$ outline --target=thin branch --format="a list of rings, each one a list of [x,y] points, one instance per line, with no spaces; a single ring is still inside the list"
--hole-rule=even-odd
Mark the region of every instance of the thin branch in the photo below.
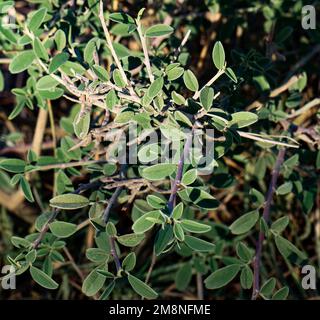
[[[151,260],[150,266],[147,273],[145,281],[146,284],[149,284],[150,278],[156,262],[157,257],[154,249],[153,252]]]
[[[151,83],[154,82],[154,77],[152,73],[150,61],[147,46],[146,39],[143,34],[141,28],[141,24],[142,23],[138,22],[138,26],[137,30],[140,38],[143,51],[145,59],[144,62],[146,66],[147,72]]]
[[[119,186],[118,186],[110,199],[106,208],[104,211],[102,218],[102,220],[106,223],[109,221],[110,213],[113,206],[117,200],[123,189],[123,186],[121,185]],[[124,165],[122,165],[120,171],[120,178],[123,180],[125,178],[125,174],[126,166]]]
[[[175,50],[174,55],[174,60],[176,60],[182,49],[185,45],[188,40],[191,33],[191,32],[190,28],[185,35],[178,48]]]
[[[119,272],[120,271],[122,267],[121,268],[121,263],[116,250],[115,243],[115,238],[111,236],[109,238],[110,248],[111,246],[110,252],[114,259],[116,267],[117,272]]]
[[[197,272],[196,276],[197,290],[197,295],[199,300],[203,300],[204,298],[204,292],[203,281],[202,276],[200,272]]]
[[[123,186],[118,186],[110,199],[106,208],[104,211],[102,218],[102,219],[106,224],[109,221],[110,213],[113,206],[117,200],[117,199],[121,193],[123,189]]]
[[[86,161],[79,161],[67,163],[54,164],[50,165],[38,166],[34,169],[29,171],[29,172],[40,171],[45,171],[53,169],[63,169],[81,166],[85,166],[93,164],[103,164],[107,162],[108,161],[100,160],[90,160]]]
[[[198,99],[200,95],[201,91],[203,88],[211,86],[219,77],[225,73],[225,71],[226,70],[222,69],[218,71],[215,76],[210,79],[201,89],[196,92],[195,93],[193,97],[193,99]]]
[[[298,76],[294,75],[287,80],[281,85],[273,90],[268,94],[267,95],[263,95],[246,107],[246,110],[250,110],[255,109],[255,108],[260,109],[266,101],[270,98],[274,98],[286,91],[294,84],[300,79],[300,75]]]
[[[254,140],[259,141],[266,143],[282,146],[284,147],[299,148],[299,144],[298,143],[295,145],[286,143],[265,138],[260,135],[252,133],[240,131],[237,130],[237,133],[242,137]],[[286,138],[293,141],[290,137],[284,137]],[[283,136],[282,138],[284,138]]]
[[[188,154],[189,154],[190,148],[192,146],[192,142],[194,129],[193,127],[192,130],[185,143],[182,155],[181,156],[178,163],[177,173],[172,185],[171,192],[167,206],[168,206],[169,214],[171,215],[173,211],[173,209],[175,205],[177,192],[181,182],[183,172],[183,168],[185,160]]]
[[[49,229],[49,226],[51,222],[53,222],[61,210],[59,209],[54,209],[49,218],[42,228],[38,236],[34,242],[33,242],[32,246],[35,250],[39,246],[46,234]],[[86,190],[91,189],[95,189],[101,186],[101,182],[97,180],[93,182],[85,184],[81,184],[74,192],[71,193],[76,194],[78,194]]]
[[[75,262],[75,261],[68,249],[65,246],[63,249],[71,264],[74,269],[79,276],[82,281],[84,281],[85,278],[84,275],[80,269]]]
[[[266,200],[263,212],[263,218],[268,224],[270,217],[270,210],[274,193],[276,189],[278,177],[279,177],[281,166],[284,160],[285,152],[285,148],[279,149],[279,151],[275,165],[272,173],[271,182],[270,182],[266,198]],[[262,247],[265,236],[263,231],[260,231],[258,240],[256,246],[256,252],[254,260],[254,279],[252,296],[252,300],[256,300],[259,294],[260,288],[260,267],[261,263]]]
[[[287,117],[287,119],[290,119],[302,114],[306,112],[310,109],[320,104],[320,98],[315,98],[307,103],[302,107],[296,111],[291,114],[290,113]]]
[[[128,80],[120,61],[115,51],[113,46],[111,37],[107,27],[103,12],[103,1],[100,0],[100,3],[99,18],[103,28],[107,44],[112,55],[116,65],[119,70],[121,75],[123,79],[127,84],[129,86],[130,86],[130,82]]]

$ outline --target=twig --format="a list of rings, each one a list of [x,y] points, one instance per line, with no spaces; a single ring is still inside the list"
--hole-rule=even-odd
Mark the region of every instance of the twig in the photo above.
[[[193,127],[192,130],[186,141],[183,151],[178,163],[177,173],[172,185],[170,197],[167,205],[168,207],[169,212],[170,216],[172,214],[176,199],[177,192],[181,182],[183,170],[184,162],[188,154],[189,154],[190,148],[192,145],[192,141],[194,129]]]
[[[54,209],[49,218],[42,228],[37,238],[33,243],[32,246],[34,249],[38,248],[44,237],[49,229],[49,226],[51,222],[53,222],[61,210],[59,209]],[[84,191],[89,189],[93,189],[97,188],[101,185],[101,181],[96,181],[89,183],[85,184],[81,184],[74,192],[71,193],[75,194],[78,194]]]
[[[65,246],[63,249],[70,262],[72,266],[79,276],[82,281],[84,281],[85,278],[82,272],[78,266],[76,264],[71,254],[67,248]]]
[[[109,221],[110,213],[113,206],[117,200],[123,189],[123,186],[119,185],[121,186],[118,186],[110,199],[106,208],[104,211],[102,218],[102,220],[106,223]],[[120,178],[123,179],[125,178],[125,174],[126,166],[124,165],[122,165],[120,171]]]
[[[301,75],[298,76],[294,75],[287,80],[281,85],[273,90],[268,94],[267,95],[263,95],[246,107],[246,110],[251,110],[255,108],[259,109],[260,108],[263,106],[264,102],[265,102],[270,98],[274,98],[286,91],[294,84],[300,79]]]
[[[45,171],[53,169],[64,169],[74,167],[91,165],[92,164],[103,164],[107,162],[108,161],[100,160],[90,160],[86,161],[79,161],[67,163],[54,164],[50,165],[38,166],[34,169],[29,171],[29,172],[40,171]]]
[[[313,58],[313,56],[320,52],[320,44],[318,44],[310,51],[299,60],[296,64],[292,66],[286,78],[286,80],[296,73],[296,71],[305,65],[309,60]]]
[[[118,186],[110,199],[106,208],[104,211],[102,218],[102,220],[106,223],[108,222],[110,215],[111,210],[113,206],[117,200],[117,199],[121,193],[121,192],[123,189],[122,185],[121,187],[120,185],[119,188]]]
[[[133,89],[129,81],[128,80],[120,61],[114,49],[111,38],[110,34],[107,27],[103,12],[103,1],[100,0],[100,3],[99,18],[103,28],[107,44],[112,55],[116,65],[119,70],[121,75],[123,79],[127,84],[131,93],[135,94]]]
[[[146,66],[147,72],[151,83],[154,82],[154,77],[152,73],[149,56],[147,46],[146,39],[143,34],[141,28],[141,23],[139,20],[137,30],[140,38],[143,51],[145,59],[144,62]]]
[[[203,300],[204,298],[204,294],[203,281],[202,276],[200,272],[197,272],[196,276],[197,288],[197,292],[198,298],[199,300]]]
[[[109,238],[110,248],[111,246],[110,252],[114,259],[116,267],[117,272],[119,272],[120,271],[122,267],[121,268],[121,263],[116,250],[115,243],[115,238],[111,236]]]
[[[257,134],[246,132],[241,131],[237,130],[237,133],[242,137],[254,140],[259,141],[266,143],[268,143],[285,147],[299,148],[299,144],[298,143],[295,145],[286,143],[265,138],[262,137]],[[288,138],[290,137],[285,137]],[[291,138],[290,140],[292,140]]]
[[[270,210],[273,197],[274,193],[276,189],[277,182],[280,172],[281,166],[284,160],[285,152],[285,148],[279,149],[279,151],[275,165],[272,173],[271,182],[270,182],[263,212],[263,219],[268,223],[270,216]],[[264,232],[260,231],[258,240],[256,246],[256,252],[254,260],[254,279],[252,296],[252,300],[256,300],[259,294],[260,288],[260,267],[261,263],[262,245],[265,238]]]
[[[182,49],[185,45],[188,40],[191,33],[191,32],[190,28],[185,35],[178,48],[175,50],[174,55],[174,59],[175,61],[178,57],[178,56]]]
[[[290,119],[296,117],[301,114],[306,112],[310,109],[320,104],[320,98],[315,98],[296,111],[291,114],[290,113],[287,117],[287,119]]]
[[[156,256],[155,250],[153,250],[153,252],[151,260],[150,266],[147,273],[145,281],[146,285],[147,284],[149,283],[152,272],[156,262],[157,257]]]
[[[203,88],[211,86],[219,77],[225,73],[225,71],[226,70],[222,69],[218,71],[215,76],[210,79],[201,89],[196,92],[195,93],[193,97],[193,99],[198,99],[200,95],[201,91]]]

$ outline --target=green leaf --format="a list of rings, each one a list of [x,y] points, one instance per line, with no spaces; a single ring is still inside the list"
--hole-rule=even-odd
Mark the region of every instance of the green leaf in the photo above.
[[[134,268],[136,264],[136,256],[134,252],[130,252],[125,258],[122,263],[122,267],[124,270],[129,272],[134,269]]]
[[[111,110],[119,103],[119,99],[114,89],[112,89],[107,93],[106,98],[106,105],[109,110]]]
[[[219,41],[215,43],[212,54],[213,62],[217,69],[223,69],[225,64],[225,54],[223,46],[221,42]]]
[[[1,70],[0,71],[0,92],[2,92],[4,90],[5,86],[5,84],[3,74]]]
[[[117,234],[117,230],[115,226],[112,222],[108,222],[106,226],[106,232],[108,236],[115,237]]]
[[[198,80],[197,79],[193,72],[190,70],[186,70],[184,73],[183,78],[185,86],[191,91],[196,92],[199,88]]]
[[[45,273],[41,270],[33,266],[31,266],[30,269],[30,273],[34,281],[38,283],[41,286],[47,289],[51,289],[50,290],[59,288],[58,287],[58,283],[57,283]]]
[[[147,95],[152,99],[158,95],[161,91],[163,87],[164,81],[165,80],[161,77],[159,77],[151,84],[147,91]]]
[[[144,234],[140,234],[132,233],[131,234],[127,234],[120,236],[117,237],[117,241],[121,244],[127,247],[134,247],[138,245],[145,237]]]
[[[130,274],[128,274],[128,280],[132,288],[141,296],[147,299],[155,299],[158,295],[153,289],[139,279],[134,276]]]
[[[276,284],[276,279],[274,278],[270,278],[264,283],[260,290],[260,294],[265,297],[270,297],[275,288]]]
[[[140,162],[145,163],[149,163],[157,159],[158,157],[159,151],[159,147],[157,143],[152,143],[154,144],[148,144],[141,146],[140,150],[138,152],[138,158]]]
[[[109,81],[110,79],[109,75],[107,71],[104,67],[97,65],[93,65],[92,68],[94,72],[100,80],[105,81]]]
[[[211,289],[217,289],[222,287],[226,285],[234,279],[240,270],[241,266],[238,264],[232,264],[217,270],[210,275],[210,276],[205,279],[205,284],[206,288]]]
[[[272,297],[272,300],[285,300],[287,297],[289,293],[289,288],[285,286],[286,287],[283,287],[277,291],[276,291]]]
[[[84,60],[89,64],[91,64],[94,58],[94,53],[96,50],[96,46],[97,40],[96,38],[92,38],[86,45],[84,51]]]
[[[194,204],[201,208],[208,209],[214,209],[218,207],[219,205],[219,201],[215,199],[215,198],[205,191],[201,189],[197,188],[189,187],[187,187],[183,190],[178,192],[179,196],[183,198],[183,200],[192,202]]]
[[[41,25],[44,20],[47,13],[47,9],[43,7],[38,10],[34,12],[28,24],[29,29],[33,32],[37,31],[37,30]]]
[[[25,161],[24,161],[20,159],[2,159],[4,160],[0,160],[0,169],[2,169],[9,172],[16,173],[20,173],[24,172],[26,164]]]
[[[98,273],[97,269],[94,269],[86,278],[83,283],[82,288],[83,293],[87,295],[88,296],[94,296],[103,286],[106,278],[105,276]]]
[[[172,91],[171,96],[172,99],[175,104],[180,105],[184,105],[186,102],[185,98],[181,95],[177,93],[174,91]]]
[[[11,242],[15,247],[19,248],[23,247],[21,248],[26,248],[30,247],[31,243],[31,242],[23,238],[17,237],[18,236],[14,236],[10,238]]]
[[[288,216],[285,216],[277,220],[271,224],[271,230],[276,231],[274,232],[280,233],[286,228],[289,223],[289,219]]]
[[[225,72],[228,77],[234,82],[237,83],[238,81],[236,76],[234,72],[231,68],[227,67],[229,68],[226,68]]]
[[[89,200],[85,197],[80,195],[74,194],[63,194],[65,195],[60,195],[55,197],[48,202],[50,202],[50,206],[53,207],[61,209],[70,210],[77,209],[85,207],[89,205]]]
[[[192,236],[186,235],[185,238],[185,244],[192,249],[196,251],[203,252],[207,252],[214,251],[215,249],[215,245],[211,243],[206,241]]]
[[[63,64],[67,62],[69,58],[69,54],[65,52],[62,52],[54,56],[49,65],[48,69],[49,73],[53,73],[59,69]]]
[[[155,223],[154,222],[147,219],[148,218],[150,218],[159,219],[161,215],[161,212],[158,210],[154,211],[151,211],[146,213],[135,221],[132,227],[133,231],[136,233],[143,233],[147,231],[152,228]]]
[[[126,82],[124,78],[123,80],[121,73],[119,69],[115,69],[113,72],[113,79],[115,84],[120,87],[123,88],[126,86]]]
[[[299,264],[306,260],[307,258],[306,254],[298,249],[296,246],[286,239],[279,235],[275,236],[275,241],[277,248],[281,254],[285,259],[289,259],[291,261]]]
[[[131,111],[126,111],[119,113],[114,120],[114,122],[119,123],[127,123],[131,121],[132,121],[133,117],[134,117],[134,113]]]
[[[188,171],[183,175],[181,182],[184,185],[189,185],[193,183],[197,178],[197,169],[192,169]]]
[[[109,19],[115,22],[127,24],[135,24],[135,22],[133,18],[132,17],[125,13],[119,12],[115,12],[117,13],[112,13],[109,15]]]
[[[36,84],[36,89],[39,90],[51,90],[55,88],[59,83],[58,81],[49,75],[43,76],[45,77],[40,78]]]
[[[249,248],[246,244],[242,242],[238,242],[236,248],[237,255],[238,255],[240,259],[247,263],[248,262],[253,258],[254,252],[254,251],[249,249]]]
[[[46,61],[49,60],[49,56],[47,51],[42,43],[39,39],[40,38],[35,38],[33,42],[33,49],[36,56],[40,59],[42,59]]]
[[[175,171],[177,165],[173,164],[161,163],[148,167],[144,168],[141,173],[141,176],[146,179],[154,181],[158,180],[162,180],[166,177],[170,175]]]
[[[184,207],[182,202],[180,203],[174,207],[173,211],[172,212],[172,218],[177,220],[181,218],[183,213],[183,209]]]
[[[240,112],[238,112],[231,115],[232,118],[230,122],[229,120],[229,127],[233,127],[240,128],[246,127],[258,121],[258,116],[255,114],[250,112],[242,111]]]
[[[59,29],[55,34],[54,39],[58,51],[62,51],[65,48],[66,44],[66,38],[65,34],[63,30]]]
[[[86,137],[89,131],[90,127],[90,114],[89,112],[84,115],[78,120],[79,114],[78,115],[75,119],[73,123],[74,132],[79,139],[82,139]]]
[[[249,289],[252,287],[253,281],[253,273],[251,269],[251,268],[246,265],[245,265],[242,270],[240,276],[240,282],[243,289]]]
[[[232,233],[237,235],[245,233],[252,229],[254,225],[255,225],[259,218],[259,212],[256,210],[250,212],[243,215],[231,224],[230,229]]]
[[[175,67],[175,68],[168,70],[166,73],[169,81],[173,81],[181,77],[184,72],[184,69],[181,67]]]
[[[88,248],[86,251],[86,257],[91,261],[97,263],[102,263],[106,261],[109,257],[109,256],[106,251],[99,248]]]
[[[185,291],[188,287],[192,278],[192,267],[190,263],[186,263],[180,268],[176,274],[175,281],[176,286],[177,290],[181,291]]]
[[[291,181],[284,183],[277,188],[276,193],[278,195],[284,195],[290,193],[292,191],[293,185]]]
[[[165,206],[166,202],[164,199],[154,195],[148,195],[147,198],[147,202],[152,208],[157,209],[161,209]]]
[[[183,219],[185,220],[181,220],[181,225],[183,229],[189,232],[196,233],[205,233],[210,231],[212,227],[192,220]]]
[[[204,108],[204,109],[208,111],[212,106],[214,98],[214,92],[213,88],[207,86],[201,90],[200,95],[200,100],[201,104]]]
[[[173,239],[173,229],[172,225],[166,224],[165,224],[164,228],[159,230],[156,236],[155,241],[155,252],[157,256],[161,254],[167,247],[171,242]]]
[[[14,56],[9,66],[9,71],[13,74],[22,73],[20,72],[24,71],[29,68],[29,67],[33,62],[35,58],[35,54],[34,54],[33,50],[26,50]]]
[[[171,34],[174,30],[171,26],[164,24],[158,24],[148,28],[145,33],[145,36],[148,37],[154,37],[165,36]]]
[[[29,184],[27,180],[26,180],[24,176],[22,176],[20,180],[20,186],[26,198],[29,202],[34,202],[34,198]]]
[[[113,290],[115,286],[115,281],[112,281],[106,288],[99,298],[99,300],[106,300],[109,296]]]
[[[178,123],[182,125],[186,125],[190,127],[192,127],[192,123],[188,117],[180,111],[178,110],[176,111],[175,111],[174,115],[175,119]]]
[[[57,237],[61,238],[65,238],[69,237],[76,232],[77,228],[77,225],[71,223],[59,221],[55,221],[55,222],[50,223],[49,227],[52,233]]]
[[[173,231],[174,235],[179,241],[183,242],[185,239],[184,231],[180,224],[181,223],[175,223],[173,227]]]
[[[97,269],[97,272],[102,275],[106,277],[107,278],[114,278],[115,276],[114,274],[110,272],[103,269]]]

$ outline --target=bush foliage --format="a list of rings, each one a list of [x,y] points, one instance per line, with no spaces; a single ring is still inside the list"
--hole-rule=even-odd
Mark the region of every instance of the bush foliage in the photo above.
[[[39,296],[45,295],[37,285],[50,290],[46,297],[75,299],[86,296],[98,299],[167,298],[218,298],[269,299],[308,298],[300,283],[300,267],[320,258],[319,209],[319,119],[319,62],[314,58],[319,52],[320,29],[304,31],[300,24],[303,1],[252,1],[234,2],[205,0],[197,5],[190,1],[168,1],[153,3],[138,1],[86,1],[30,0],[26,1],[1,1],[0,41],[3,64],[0,80],[4,100],[10,98],[1,108],[1,134],[3,145],[0,150],[1,228],[4,246],[2,262],[12,264],[21,280]],[[136,148],[136,163],[118,155],[130,146]],[[206,133],[198,149],[192,143],[197,131],[214,133],[214,137]],[[169,141],[164,147],[160,141],[147,143],[152,133]],[[173,148],[172,161],[162,161],[167,148]],[[138,136],[130,136],[131,124]],[[205,157],[200,155],[207,145]]]

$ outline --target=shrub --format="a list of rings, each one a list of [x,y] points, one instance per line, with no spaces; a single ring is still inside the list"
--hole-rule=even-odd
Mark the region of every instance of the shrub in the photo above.
[[[59,13],[54,3],[41,5],[38,9],[29,13],[26,20],[19,23],[17,33],[2,32],[5,39],[19,49],[19,53],[13,56],[9,66],[10,73],[17,74],[27,71],[28,79],[25,86],[13,89],[12,93],[16,96],[16,105],[9,117],[11,121],[27,107],[35,112],[34,107],[49,114],[54,145],[54,155],[41,155],[34,149],[29,150],[26,159],[8,158],[0,160],[0,169],[11,174],[11,184],[19,186],[29,202],[42,203],[43,211],[36,220],[34,230],[24,237],[12,236],[11,241],[18,251],[7,258],[20,274],[29,271],[33,280],[44,288],[55,289],[59,286],[55,270],[67,257],[82,280],[82,290],[84,294],[105,299],[122,291],[125,297],[132,297],[129,286],[142,298],[153,299],[163,294],[163,282],[173,279],[164,275],[175,271],[174,279],[177,290],[185,292],[196,273],[198,282],[209,290],[218,290],[232,281],[238,281],[243,289],[252,289],[252,298],[285,299],[289,292],[288,286],[279,279],[268,276],[262,286],[260,271],[264,239],[278,250],[288,264],[303,264],[308,258],[300,244],[286,238],[285,232],[290,220],[283,210],[280,217],[270,221],[271,206],[275,193],[279,197],[294,193],[303,195],[302,185],[295,171],[299,162],[298,143],[293,139],[294,129],[289,126],[284,130],[268,133],[273,122],[285,121],[285,114],[272,103],[272,93],[269,106],[243,108],[233,101],[239,97],[239,88],[246,76],[239,75],[247,57],[239,53],[235,65],[231,67],[222,42],[217,40],[213,45],[209,80],[203,84],[193,71],[194,67],[186,58],[190,30],[186,30],[180,39],[175,36],[175,28],[163,23],[147,25],[142,18],[148,14],[142,8],[136,16],[121,12],[108,12],[103,7],[103,2],[88,1],[90,11],[76,18],[78,23],[84,23],[92,32],[84,35],[63,23],[53,23]],[[237,208],[238,216],[226,222],[215,218],[215,209],[224,205],[226,199],[217,191],[224,188],[231,197],[236,196],[236,179],[230,174],[228,166],[239,168],[235,161],[244,164],[250,174],[262,181],[268,168],[272,170],[268,188],[264,182],[256,183],[245,182],[244,206]],[[67,249],[84,240],[84,228],[93,228],[95,244],[80,253],[90,262],[79,269]],[[34,183],[40,179],[42,171],[54,170],[53,195],[48,202],[44,202],[46,197]],[[57,140],[53,118],[59,113],[54,104],[62,99],[66,102],[68,116],[61,117],[60,124],[65,136]],[[306,83],[306,74],[293,78],[292,92],[287,101],[302,91]],[[247,67],[255,60],[264,65],[267,61],[252,51]],[[312,206],[313,192],[301,200],[309,211]],[[268,85],[261,75],[252,78],[261,86]],[[128,47],[128,36],[136,41]],[[280,185],[278,179],[281,172],[284,179]],[[152,277],[158,270],[160,277]],[[117,37],[127,40],[119,43]],[[167,258],[170,264],[163,266]]]

